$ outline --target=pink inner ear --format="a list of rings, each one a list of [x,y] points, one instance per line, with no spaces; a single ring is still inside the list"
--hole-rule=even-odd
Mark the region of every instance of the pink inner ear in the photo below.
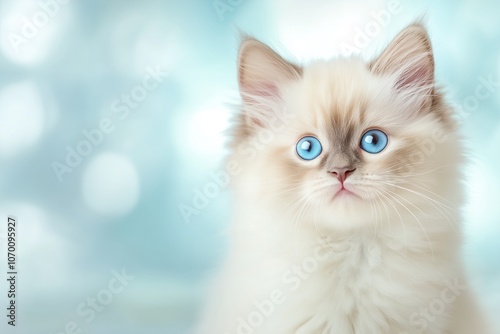
[[[264,104],[262,107],[265,107],[265,102],[263,103],[263,100],[277,98],[280,96],[278,86],[269,82],[264,82],[257,85],[246,85],[241,87],[242,97],[244,102],[251,104]]]
[[[415,86],[419,87],[431,84],[432,80],[430,70],[430,68],[426,66],[421,66],[416,69],[411,69],[403,74],[398,80],[396,84],[396,89],[404,89],[410,86]]]
[[[253,95],[261,97],[274,97],[279,96],[279,90],[277,86],[271,83],[267,82],[262,82],[264,83],[260,83],[257,85],[249,85],[246,87],[242,87],[242,90],[250,95]]]
[[[267,110],[268,113],[272,113],[273,111],[265,102],[266,99],[274,99],[280,96],[278,86],[269,82],[261,82],[253,85],[245,85],[241,87],[242,96],[245,103],[252,105],[260,105],[259,109],[263,110]],[[248,123],[254,126],[262,127],[266,126],[257,118],[251,117],[253,116],[246,115]]]

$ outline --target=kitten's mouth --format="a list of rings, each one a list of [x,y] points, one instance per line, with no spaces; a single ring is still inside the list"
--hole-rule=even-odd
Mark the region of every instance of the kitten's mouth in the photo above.
[[[336,191],[333,197],[333,199],[346,198],[350,198],[359,197],[358,195],[346,188],[342,185],[339,190]]]

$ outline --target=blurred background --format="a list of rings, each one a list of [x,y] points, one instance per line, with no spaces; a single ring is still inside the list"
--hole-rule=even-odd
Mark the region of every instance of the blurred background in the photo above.
[[[497,168],[500,162],[500,3],[494,0],[441,2],[401,0],[352,1],[242,0],[155,1],[93,0],[0,0],[0,269],[0,304],[3,311],[7,305],[6,216],[18,218],[18,327],[11,329],[2,310],[1,333],[69,333],[76,328],[85,333],[179,333],[189,333],[202,306],[208,276],[223,258],[227,245],[223,232],[230,218],[230,197],[224,190],[204,200],[199,195],[220,169],[224,155],[224,134],[231,112],[230,104],[238,102],[236,75],[238,28],[251,34],[299,61],[360,53],[369,59],[382,49],[400,29],[425,13],[436,56],[437,79],[456,105],[472,158],[467,170],[466,247],[464,255],[474,286],[491,316],[500,311],[500,175]]]

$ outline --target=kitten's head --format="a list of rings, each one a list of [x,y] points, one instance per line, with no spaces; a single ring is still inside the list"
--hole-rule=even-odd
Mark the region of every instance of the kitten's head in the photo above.
[[[418,23],[404,29],[377,58],[368,63],[356,58],[319,61],[303,67],[288,62],[264,44],[252,38],[244,39],[239,54],[239,82],[243,105],[233,144],[233,156],[244,168],[236,190],[252,200],[269,204],[291,219],[309,217],[312,223],[342,228],[369,224],[384,216],[403,211],[411,205],[416,207],[444,194],[441,190],[454,174],[445,165],[456,162],[460,150],[448,139],[454,127],[448,111],[434,85],[434,62],[431,45],[425,28]]]

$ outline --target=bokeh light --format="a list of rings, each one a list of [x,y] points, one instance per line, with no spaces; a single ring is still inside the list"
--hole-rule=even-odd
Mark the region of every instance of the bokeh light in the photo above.
[[[24,66],[32,66],[44,61],[53,52],[57,51],[57,42],[62,36],[65,30],[69,30],[69,25],[73,19],[73,9],[74,3],[63,1],[46,1],[27,0],[23,1],[2,1],[0,4],[0,30],[1,34],[0,43],[0,50],[7,59],[16,64]]]
[[[45,115],[41,96],[35,85],[30,82],[20,82],[0,89],[0,155],[8,156],[16,153],[36,143],[41,135],[44,127]]]
[[[125,214],[132,210],[136,204],[139,196],[139,178],[135,167],[128,158],[116,154],[106,153],[102,153],[91,161],[84,174],[82,188],[84,200],[91,209],[100,214],[115,216],[120,216]]]

